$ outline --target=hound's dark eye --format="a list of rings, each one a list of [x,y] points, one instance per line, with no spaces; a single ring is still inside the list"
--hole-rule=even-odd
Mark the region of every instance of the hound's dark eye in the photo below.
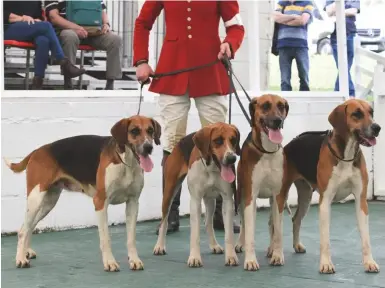
[[[278,109],[282,112],[285,108],[285,105],[283,103],[279,102],[277,105]]]
[[[266,102],[262,104],[262,110],[266,112],[267,111],[271,108],[271,103],[270,102]]]
[[[131,134],[135,135],[133,136],[138,136],[140,133],[140,129],[138,128],[134,128],[131,130]]]
[[[370,109],[369,113],[372,118],[373,118],[374,111],[372,110],[374,109]]]
[[[222,137],[218,137],[220,138],[216,138],[214,141],[215,144],[218,145],[222,145],[223,143],[224,142]]]
[[[147,132],[150,136],[151,135],[154,133],[154,129],[151,127],[150,126],[147,130]]]
[[[230,142],[234,147],[237,143],[237,141],[236,137],[232,137],[230,140]]]
[[[356,111],[352,113],[352,116],[358,119],[362,119],[364,116],[363,112],[360,110],[356,110]]]

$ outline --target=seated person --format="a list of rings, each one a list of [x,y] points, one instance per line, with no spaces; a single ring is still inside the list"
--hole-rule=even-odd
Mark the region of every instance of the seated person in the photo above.
[[[122,77],[121,62],[120,57],[122,49],[122,41],[121,37],[111,32],[110,31],[110,26],[104,2],[102,0],[102,20],[103,24],[100,32],[95,35],[91,35],[85,28],[67,20],[66,17],[66,1],[60,0],[62,1],[45,1],[46,6],[45,7],[46,15],[57,30],[65,55],[69,58],[72,63],[75,63],[77,50],[80,43],[90,45],[99,50],[107,51],[107,60],[106,77],[107,81],[105,89],[108,90],[113,90],[113,84],[115,79],[119,79]],[[70,82],[66,81],[66,89],[71,89]]]
[[[32,42],[36,45],[35,60],[35,75],[33,79],[32,89],[37,90],[42,89],[43,80],[45,75],[45,71],[49,60],[49,50],[52,54],[59,62],[61,67],[61,72],[64,77],[70,79],[79,76],[85,72],[85,69],[80,69],[73,65],[64,55],[58,39],[52,26],[49,22],[43,21],[42,14],[42,5],[41,1],[4,1],[3,11],[4,33],[4,40],[11,40]]]

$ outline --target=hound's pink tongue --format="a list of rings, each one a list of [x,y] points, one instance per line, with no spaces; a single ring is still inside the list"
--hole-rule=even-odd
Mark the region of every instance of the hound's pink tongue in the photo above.
[[[268,130],[268,134],[269,140],[275,144],[281,144],[283,139],[283,137],[281,133],[280,129],[275,130],[269,129]]]
[[[371,146],[377,145],[376,144],[376,138],[366,138],[365,141]]]
[[[141,155],[139,155],[140,165],[142,169],[146,172],[151,172],[153,168],[154,165],[150,157],[148,156],[145,157]]]
[[[235,175],[231,167],[232,166],[225,166],[221,165],[221,176],[226,182],[231,183],[235,180]]]

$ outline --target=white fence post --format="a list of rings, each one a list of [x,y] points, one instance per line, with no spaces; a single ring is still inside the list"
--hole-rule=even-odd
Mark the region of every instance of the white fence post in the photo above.
[[[385,107],[385,65],[378,63],[375,68],[374,72],[373,85],[374,102],[375,120],[384,130],[385,126],[385,115],[384,111]],[[374,185],[373,190],[374,196],[385,196],[385,177],[383,177],[384,172],[385,168],[385,135],[380,133],[380,135],[377,140],[377,145],[374,146],[373,168],[374,172]]]
[[[338,43],[337,48],[338,53],[337,57],[338,61],[339,86],[339,90],[343,93],[344,97],[348,98],[349,94],[348,70],[347,47],[346,22],[345,11],[345,7],[344,0],[336,0],[336,35]]]

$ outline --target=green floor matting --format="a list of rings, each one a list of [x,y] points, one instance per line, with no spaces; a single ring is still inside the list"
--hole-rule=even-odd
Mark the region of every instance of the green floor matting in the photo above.
[[[166,287],[170,288],[251,287],[263,288],[284,287],[329,288],[352,287],[385,287],[385,271],[375,274],[366,274],[361,263],[361,247],[353,203],[332,205],[331,239],[332,257],[337,273],[333,275],[322,275],[318,274],[319,252],[318,213],[317,206],[312,207],[303,222],[302,241],[307,249],[307,254],[296,255],[292,248],[291,222],[285,211],[284,228],[285,267],[269,267],[265,253],[268,243],[268,210],[257,212],[256,243],[256,252],[261,268],[256,272],[247,272],[243,270],[244,256],[239,254],[240,267],[224,267],[224,255],[210,255],[207,237],[202,222],[201,245],[203,268],[188,268],[186,264],[189,253],[189,219],[182,219],[180,232],[167,237],[167,256],[153,256],[152,250],[156,240],[155,232],[158,222],[139,223],[137,231],[138,253],[145,266],[145,271],[130,271],[126,262],[126,232],[124,226],[110,227],[113,254],[122,267],[119,273],[108,273],[103,271],[97,229],[87,229],[72,231],[43,233],[32,237],[32,247],[37,253],[37,259],[33,260],[29,269],[17,269],[15,265],[17,236],[2,237],[1,262],[2,288],[85,288],[89,287],[96,288],[130,287],[139,288]],[[370,206],[370,228],[373,256],[381,268],[385,269],[385,203],[373,202]],[[224,240],[224,232],[217,232],[217,239],[221,245]]]

